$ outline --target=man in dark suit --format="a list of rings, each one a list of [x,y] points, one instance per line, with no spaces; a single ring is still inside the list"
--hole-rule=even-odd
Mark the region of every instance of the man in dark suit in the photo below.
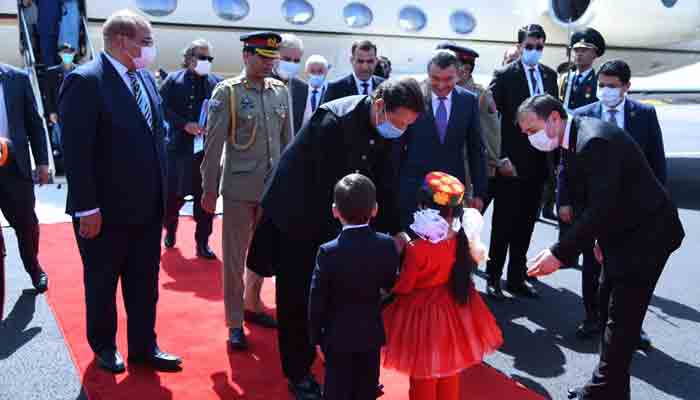
[[[377,393],[380,365],[380,350],[386,341],[381,311],[381,289],[389,290],[395,282],[400,260],[393,240],[390,236],[374,232],[369,226],[370,219],[377,213],[376,192],[372,181],[360,174],[351,174],[339,180],[334,189],[333,215],[343,224],[342,232],[337,238],[319,247],[309,295],[309,327],[311,343],[320,347],[325,357],[324,400],[357,400],[374,399]]]
[[[313,54],[307,59],[305,69],[308,79],[307,99],[305,103],[302,119],[302,124],[308,121],[316,110],[321,105],[327,86],[327,82],[326,78],[329,70],[329,64],[326,58],[321,55]]]
[[[208,259],[217,258],[208,243],[212,230],[213,214],[204,212],[201,207],[202,188],[200,168],[204,153],[205,126],[200,125],[201,114],[203,101],[211,97],[214,87],[222,79],[211,73],[211,65],[213,58],[210,53],[211,47],[207,41],[200,39],[192,42],[184,51],[183,69],[169,74],[159,90],[171,131],[168,152],[169,191],[164,224],[166,231],[164,242],[166,249],[175,246],[179,212],[185,202],[185,196],[193,195],[193,212],[196,223],[195,239],[197,256]]]
[[[301,127],[304,117],[304,113],[308,92],[308,84],[297,77],[301,68],[301,60],[303,56],[303,43],[300,38],[293,34],[286,33],[281,35],[282,39],[280,43],[280,57],[273,70],[272,77],[281,81],[287,85],[289,95],[289,102],[291,106],[292,117],[290,121],[293,135],[297,133]]]
[[[310,371],[316,352],[310,341],[307,320],[309,290],[315,257],[319,246],[337,236],[340,227],[327,206],[332,203],[333,188],[340,179],[350,173],[359,172],[373,180],[377,189],[377,201],[381,207],[377,217],[371,224],[377,231],[394,234],[400,230],[397,212],[398,198],[399,147],[396,140],[424,109],[423,95],[417,82],[409,78],[384,82],[372,96],[352,96],[336,102],[325,104],[319,108],[282,155],[274,174],[268,183],[262,201],[263,215],[254,237],[248,257],[248,267],[256,272],[271,269],[269,265],[261,265],[260,260],[271,263],[276,275],[276,290],[279,346],[283,370],[297,399],[320,398],[320,390]],[[280,247],[276,259],[267,258],[268,249]]]
[[[630,399],[630,381],[629,368],[636,349],[643,320],[654,290],[670,254],[679,247],[685,235],[676,209],[667,192],[656,177],[643,152],[631,136],[613,124],[590,118],[568,117],[561,103],[553,97],[545,95],[525,100],[518,113],[519,125],[534,147],[542,151],[553,151],[561,147],[572,191],[573,205],[580,205],[584,212],[576,219],[572,228],[552,247],[539,253],[528,273],[536,276],[550,274],[561,267],[562,261],[580,252],[595,240],[596,257],[603,265],[601,284],[601,319],[605,324],[599,364],[590,381],[581,389],[570,390],[569,398],[584,399]]]
[[[611,60],[602,65],[597,79],[599,91],[603,98],[597,102],[575,110],[575,115],[596,118],[612,123],[627,132],[640,147],[656,177],[663,186],[666,182],[666,161],[662,134],[655,110],[652,105],[646,105],[628,98],[626,94],[630,87],[631,72],[629,66],[622,60]],[[589,337],[600,330],[598,295],[600,266],[593,256],[592,244],[583,250],[583,266],[582,289],[586,317],[577,330],[578,336],[584,338]],[[568,181],[568,172],[562,162],[558,182],[559,212],[562,223],[561,235],[565,235],[575,219],[582,214],[582,209],[573,207],[571,195],[573,189]],[[642,331],[640,347],[646,350],[652,346],[648,336]]]
[[[455,53],[450,50],[441,49],[435,52],[428,65],[428,79],[423,83],[425,110],[417,120],[408,128],[403,153],[400,177],[400,191],[401,225],[406,229],[413,221],[413,213],[416,209],[416,195],[426,175],[432,171],[441,171],[457,177],[462,182],[467,181],[466,177],[465,164],[469,166],[469,180],[473,186],[473,196],[469,203],[470,207],[482,210],[487,193],[487,178],[485,154],[480,128],[478,99],[464,88],[456,86],[458,69],[460,62]]]
[[[61,60],[61,64],[51,67],[47,70],[43,80],[45,84],[42,90],[43,94],[43,103],[51,134],[51,142],[50,144],[53,149],[55,158],[62,154],[61,146],[61,130],[58,118],[58,98],[60,88],[66,75],[76,68],[75,59],[76,51],[70,44],[64,43],[59,48],[59,56]]]
[[[16,232],[21,258],[25,269],[31,278],[33,286],[41,293],[48,289],[48,277],[41,267],[38,260],[39,240],[39,227],[35,209],[35,198],[30,156],[30,146],[37,168],[37,175],[39,184],[45,184],[49,182],[48,149],[45,131],[40,117],[37,111],[37,107],[29,78],[25,73],[8,65],[0,64],[0,138],[10,139],[13,146],[13,153],[8,165],[0,170],[0,210]]]
[[[127,11],[119,11],[108,18],[103,27],[105,51],[88,64],[80,67],[67,76],[60,94],[59,112],[64,128],[65,164],[68,184],[67,213],[72,216],[76,239],[83,263],[87,314],[87,337],[99,365],[110,372],[119,373],[125,370],[122,358],[116,347],[117,314],[115,300],[117,284],[120,279],[128,320],[129,363],[146,363],[159,370],[178,370],[181,359],[161,351],[156,343],[155,325],[162,224],[166,202],[166,140],[167,136],[162,105],[153,76],[144,70],[154,61],[155,50],[150,23],[140,15]]]
[[[329,102],[339,98],[355,95],[369,95],[384,81],[383,77],[373,76],[377,62],[377,48],[375,44],[367,40],[354,42],[351,49],[351,56],[350,61],[353,69],[353,73],[329,83],[324,97],[323,102]]]
[[[526,282],[526,256],[540,205],[544,182],[548,173],[547,155],[531,147],[514,122],[518,106],[526,99],[534,95],[546,93],[557,96],[557,72],[539,63],[545,44],[546,36],[542,26],[532,24],[520,28],[518,35],[518,46],[522,53],[521,58],[496,71],[490,86],[497,108],[501,115],[502,157],[507,159],[497,170],[495,179],[493,220],[487,271],[488,276],[487,293],[499,301],[505,298],[501,290],[500,281],[506,257],[509,251],[507,289],[517,296],[538,297],[535,289]]]

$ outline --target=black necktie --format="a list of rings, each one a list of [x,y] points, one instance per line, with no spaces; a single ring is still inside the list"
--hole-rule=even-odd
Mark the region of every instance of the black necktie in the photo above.
[[[361,85],[363,89],[363,95],[367,95],[369,94],[368,90],[369,84],[368,85],[367,81],[363,81]]]
[[[532,92],[533,96],[539,94],[539,89],[535,72],[535,68],[536,67],[533,66],[529,67],[531,84],[532,86]]]

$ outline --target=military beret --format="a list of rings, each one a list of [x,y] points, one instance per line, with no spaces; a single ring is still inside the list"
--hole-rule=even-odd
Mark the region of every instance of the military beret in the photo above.
[[[576,32],[572,34],[570,47],[575,48],[588,48],[595,49],[598,57],[602,56],[605,53],[606,47],[605,41],[602,35],[596,30],[592,28],[586,28],[585,30]]]
[[[258,55],[269,58],[279,58],[279,48],[282,39],[280,35],[274,32],[266,31],[259,31],[246,34],[240,36],[240,40],[244,43],[244,49],[252,50]]]
[[[475,59],[479,57],[479,54],[475,51],[467,47],[458,45],[456,43],[447,41],[449,42],[443,42],[437,45],[436,50],[442,50],[440,49],[450,50],[456,53],[457,56],[461,61],[466,62],[473,63]]]

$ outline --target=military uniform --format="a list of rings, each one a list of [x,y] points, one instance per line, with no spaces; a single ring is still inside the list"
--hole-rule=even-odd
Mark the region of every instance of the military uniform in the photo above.
[[[209,104],[208,130],[204,157],[201,168],[204,193],[212,193],[217,191],[220,161],[225,147],[221,191],[224,200],[223,219],[224,297],[227,325],[231,328],[240,328],[243,320],[245,287],[245,310],[256,312],[263,311],[260,296],[262,278],[250,270],[246,271],[245,286],[243,280],[247,250],[255,227],[261,214],[260,202],[266,177],[270,174],[292,136],[289,121],[289,109],[287,89],[283,83],[273,78],[265,78],[263,82],[254,82],[243,75],[221,82],[216,86]],[[272,43],[279,45],[279,35],[272,34]]]
[[[570,110],[572,110],[595,102],[599,100],[596,95],[598,83],[597,75],[595,70],[592,68],[588,71],[577,71],[570,74],[573,84],[570,90],[569,103],[564,106]],[[572,49],[581,48],[586,48],[595,49],[598,58],[604,54],[606,47],[605,42],[601,34],[593,28],[589,28],[575,33],[572,36],[570,45]],[[560,89],[560,98],[565,103],[568,87],[568,82],[567,75],[564,75]]]

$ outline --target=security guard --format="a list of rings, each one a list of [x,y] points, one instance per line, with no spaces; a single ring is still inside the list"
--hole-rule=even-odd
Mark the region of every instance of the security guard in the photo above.
[[[235,350],[247,349],[247,343],[242,327],[242,320],[270,328],[276,327],[276,321],[264,312],[260,294],[263,278],[249,270],[245,274],[245,286],[243,278],[246,262],[246,256],[252,234],[261,214],[260,202],[266,177],[272,170],[292,136],[289,121],[288,91],[283,83],[270,77],[274,63],[279,57],[280,35],[270,32],[257,32],[241,36],[245,72],[240,76],[223,81],[216,86],[209,104],[209,113],[204,157],[201,166],[203,192],[202,205],[204,210],[214,214],[216,206],[219,170],[222,153],[225,146],[221,187],[223,199],[223,279],[226,320],[229,330],[229,346]]]
[[[596,95],[597,87],[597,74],[593,68],[593,64],[595,60],[603,55],[606,49],[606,45],[603,36],[596,30],[592,28],[588,28],[582,31],[575,32],[572,36],[570,45],[574,52],[574,63],[577,70],[571,74],[573,84],[569,97],[568,109],[571,110],[599,101]],[[568,88],[568,81],[565,77],[563,83],[560,87],[560,97],[564,102]]]

